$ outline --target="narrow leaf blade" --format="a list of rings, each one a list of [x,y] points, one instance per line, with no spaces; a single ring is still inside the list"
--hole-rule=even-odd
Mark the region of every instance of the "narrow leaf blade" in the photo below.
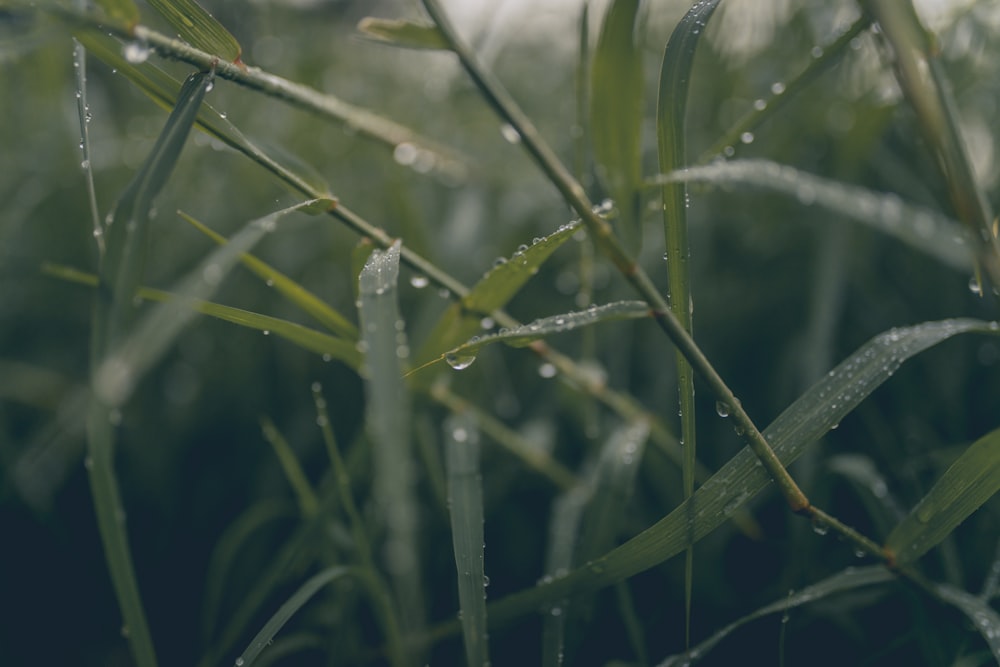
[[[228,30],[195,0],[148,0],[149,4],[172,25],[182,39],[196,48],[221,57],[230,62],[239,62],[242,50],[240,44]]]
[[[1000,490],[1000,428],[984,436],[969,446],[945,472],[905,519],[892,531],[886,541],[886,547],[895,554],[898,563],[905,564],[913,562],[944,539],[966,518]]]
[[[447,42],[436,25],[418,23],[406,20],[366,17],[360,21],[357,27],[363,36],[374,41],[397,47],[420,49],[440,50],[449,48]]]

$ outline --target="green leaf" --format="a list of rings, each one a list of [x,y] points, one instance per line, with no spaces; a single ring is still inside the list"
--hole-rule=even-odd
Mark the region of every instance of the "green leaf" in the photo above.
[[[304,583],[278,610],[265,624],[236,661],[240,667],[249,667],[269,644],[273,638],[295,613],[300,609],[318,592],[325,586],[347,575],[353,574],[352,568],[342,567],[331,567],[315,575]]]
[[[220,57],[229,62],[239,62],[242,50],[240,44],[231,33],[195,0],[147,0],[149,4],[167,20],[177,31],[180,38],[196,48]]]
[[[417,358],[419,364],[425,364],[437,358],[446,351],[454,348],[468,340],[481,329],[480,322],[482,317],[504,307],[539,269],[552,253],[572,237],[580,227],[578,221],[561,226],[555,233],[543,238],[538,238],[529,246],[523,246],[508,260],[504,259],[486,273],[464,298],[447,309],[427,339]]]
[[[727,636],[744,625],[767,615],[786,612],[790,609],[839,593],[863,587],[895,581],[895,575],[882,566],[869,566],[860,568],[848,568],[832,576],[764,606],[724,627],[685,653],[669,657],[659,664],[658,667],[671,667],[694,664],[702,658]]]
[[[357,29],[366,37],[375,41],[397,47],[434,50],[449,49],[448,44],[436,25],[418,23],[410,21],[397,19],[384,19],[372,17],[366,17],[359,22]]]
[[[480,446],[478,429],[473,419],[463,412],[447,420],[445,424],[445,437],[448,501],[455,563],[457,571],[461,621],[468,665],[487,665],[489,661],[484,560],[483,507],[480,462]]]
[[[815,205],[860,222],[878,231],[893,237],[953,268],[966,271],[972,267],[972,243],[968,233],[959,224],[932,210],[905,203],[895,194],[879,192],[822,178],[773,161],[753,159],[728,161],[674,171],[656,177],[650,184],[673,182],[701,182],[724,187],[732,184],[744,185],[756,190],[766,190],[796,197],[804,206]]]
[[[705,27],[718,5],[718,0],[709,0],[694,4],[674,29],[664,51],[660,74],[657,107],[658,160],[661,171],[668,172],[686,165],[686,116],[689,86],[695,53]],[[684,183],[664,184],[661,190],[668,285],[668,303],[670,310],[687,333],[693,334],[693,323],[688,265],[690,252],[687,219],[688,195]],[[697,452],[694,372],[687,358],[678,348],[675,352],[681,434],[681,441],[685,443],[682,470],[683,493],[686,500],[693,494],[697,465]],[[685,567],[685,644],[690,642],[692,586],[693,578],[693,551],[687,550]]]
[[[884,545],[895,555],[897,562],[902,565],[913,562],[944,539],[966,518],[1000,490],[1000,428],[984,436],[969,446],[945,472],[905,519],[891,532]]]
[[[358,329],[341,314],[298,283],[247,252],[240,256],[241,263],[284,296],[292,303],[337,334],[349,340],[358,340]],[[187,214],[179,212],[181,217],[218,244],[225,244],[229,242],[222,236]],[[321,202],[331,200],[317,200]]]
[[[280,463],[285,476],[296,495],[301,516],[306,519],[316,516],[319,506],[319,501],[291,446],[270,418],[264,417],[260,419],[264,437],[271,446]]]
[[[989,647],[994,660],[1000,665],[1000,615],[990,604],[989,600],[974,596],[965,591],[946,584],[936,584],[934,588],[936,593],[943,599],[963,612],[969,619],[978,632],[982,635]]]
[[[177,103],[169,117],[150,154],[117,203],[105,233],[106,252],[101,265],[94,322],[93,355],[95,366],[109,351],[123,335],[134,314],[133,298],[140,283],[149,235],[150,215],[155,199],[166,183],[178,160],[211,79],[210,75],[198,72],[187,79],[177,97]]]
[[[160,305],[145,318],[119,347],[113,348],[95,371],[93,387],[95,394],[112,407],[120,406],[125,402],[144,373],[159,360],[180,332],[196,316],[198,302],[208,298],[217,288],[223,278],[230,272],[242,255],[267,234],[274,230],[278,219],[290,213],[304,209],[317,204],[313,199],[249,222],[229,244],[218,248],[206,258],[180,284],[176,290],[178,296]]]
[[[524,325],[507,329],[502,329],[496,334],[481,336],[474,336],[465,343],[451,350],[441,357],[456,369],[463,369],[469,366],[482,348],[494,343],[501,342],[513,347],[525,347],[535,341],[549,336],[600,323],[621,320],[651,317],[649,306],[643,301],[623,301],[597,306],[592,306],[586,310],[545,317]]]
[[[377,512],[384,522],[386,565],[392,576],[404,631],[415,632],[422,624],[422,596],[417,546],[419,529],[412,446],[410,440],[410,419],[409,398],[402,377],[402,365],[408,354],[403,321],[399,313],[397,298],[401,242],[397,241],[386,250],[373,249],[359,276],[361,337],[365,348],[366,422],[373,446],[374,470],[373,495]]]
[[[665,561],[687,548],[690,535],[696,541],[708,535],[772,481],[749,447],[744,447],[687,500],[660,521],[608,554],[594,560],[566,576],[510,596],[491,605],[490,616],[494,622],[502,622],[553,604],[566,597],[598,589],[625,579]],[[790,406],[763,433],[786,467],[891,376],[905,360],[955,335],[970,332],[1000,335],[1000,323],[957,318],[888,331],[875,337],[831,371]]]
[[[643,110],[643,57],[636,32],[640,0],[614,0],[607,10],[600,36],[594,52],[591,73],[590,117],[594,157],[599,175],[607,192],[617,203],[620,214],[620,233],[627,247],[634,251],[641,245],[641,133]]]

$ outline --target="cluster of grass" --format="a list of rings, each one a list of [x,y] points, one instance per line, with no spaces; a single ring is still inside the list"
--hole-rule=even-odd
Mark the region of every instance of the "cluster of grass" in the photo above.
[[[435,0],[378,19],[341,2],[296,10],[276,4],[217,3],[215,17],[190,0],[7,3],[0,6],[9,94],[3,98],[3,267],[14,288],[2,304],[3,506],[9,520],[0,659],[9,664],[491,664],[946,664],[1000,663],[1000,579],[997,288],[1000,283],[994,114],[998,54],[987,38],[994,14],[973,4],[930,34],[908,0],[871,0],[782,11],[724,3],[581,2],[571,22],[572,59],[528,39],[487,63]],[[747,52],[730,26],[773,13],[770,46]]]

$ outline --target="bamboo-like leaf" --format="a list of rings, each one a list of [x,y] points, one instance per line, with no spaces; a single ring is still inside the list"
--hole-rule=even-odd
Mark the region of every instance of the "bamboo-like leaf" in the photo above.
[[[754,189],[771,191],[795,197],[805,205],[815,205],[860,222],[878,231],[891,236],[953,268],[966,271],[972,268],[972,243],[968,232],[961,226],[940,213],[904,202],[895,194],[877,192],[861,187],[830,180],[771,161],[754,159],[719,162],[704,166],[687,168],[658,176],[650,183],[679,182],[701,182],[718,186],[743,185]]]
[[[338,566],[329,568],[315,575],[305,582],[278,610],[265,624],[236,661],[236,665],[240,667],[250,667],[275,636],[294,614],[325,586],[345,576],[354,574],[352,568]]]
[[[264,437],[271,446],[281,465],[286,478],[293,490],[297,499],[301,515],[305,520],[314,517],[317,513],[319,506],[318,498],[289,443],[270,418],[264,416],[261,420],[261,425]]]
[[[555,233],[543,238],[536,238],[530,246],[522,245],[509,260],[503,260],[486,273],[464,298],[447,309],[429,336],[418,357],[418,362],[423,365],[468,340],[481,329],[480,324],[481,318],[505,306],[551,255],[557,249],[572,237],[580,227],[578,222],[561,226]]]
[[[373,17],[365,17],[359,23],[357,28],[363,36],[378,42],[398,47],[420,49],[440,50],[449,48],[447,43],[437,26],[398,19],[384,19]]]
[[[733,632],[748,623],[768,615],[785,612],[790,609],[839,593],[860,588],[895,581],[895,576],[883,566],[868,566],[860,568],[848,568],[830,577],[762,607],[724,627],[685,653],[669,657],[660,663],[657,667],[676,667],[693,664],[701,659],[721,641]]]
[[[230,243],[217,249],[201,262],[197,268],[183,280],[177,290],[178,297],[160,305],[145,317],[133,333],[101,363],[95,374],[94,392],[110,406],[119,406],[124,403],[145,371],[157,362],[182,329],[192,320],[197,312],[196,304],[210,296],[244,253],[275,228],[277,220],[290,213],[318,205],[325,206],[327,202],[312,200],[276,212],[248,223]]]
[[[367,428],[373,442],[374,474],[374,498],[378,512],[385,524],[385,562],[393,581],[404,630],[413,632],[422,625],[422,596],[419,565],[417,501],[415,494],[414,458],[410,441],[410,420],[409,399],[402,379],[402,368],[407,352],[404,327],[398,311],[397,291],[401,242],[397,241],[386,250],[374,249],[359,276],[361,332],[365,351],[365,368],[367,396],[366,418]]]
[[[229,62],[239,62],[242,50],[236,38],[217,20],[195,0],[147,0],[150,5],[174,27],[181,39],[199,49],[220,57]]]
[[[188,78],[177,97],[177,104],[167,121],[150,154],[117,203],[106,231],[106,253],[101,266],[94,323],[93,350],[95,364],[103,358],[123,335],[134,314],[133,298],[140,283],[149,234],[149,219],[155,198],[164,186],[178,160],[211,79],[211,74],[197,73]]]
[[[502,622],[558,602],[562,599],[610,585],[663,562],[684,550],[689,544],[689,522],[693,522],[693,539],[697,541],[712,532],[739,508],[769,484],[771,478],[748,447],[744,447],[686,501],[660,521],[616,549],[563,577],[510,596],[490,606],[490,617],[495,622]],[[953,336],[963,333],[1000,334],[1000,323],[966,319],[933,322],[888,331],[875,337],[831,371],[790,406],[763,433],[786,467],[891,376],[905,360]]]
[[[696,50],[705,27],[718,5],[718,0],[708,0],[694,4],[674,29],[664,51],[660,74],[657,108],[658,155],[660,170],[666,173],[686,166],[686,116],[689,84]],[[687,333],[694,333],[688,265],[690,252],[687,225],[688,194],[684,183],[663,184],[661,191],[663,209],[668,283],[668,302],[670,310]],[[681,433],[684,450],[682,481],[685,500],[693,495],[696,471],[696,425],[694,372],[686,356],[678,349],[675,353]],[[693,579],[693,552],[690,548],[686,553],[685,574],[685,641],[690,642],[692,585]]]
[[[966,518],[1000,490],[1000,428],[984,436],[969,446],[945,472],[905,519],[897,525],[887,539],[885,545],[895,556],[898,563],[905,564],[913,562],[944,539]]]
[[[995,661],[1000,665],[1000,615],[990,604],[989,600],[974,596],[965,591],[946,584],[936,584],[935,591],[940,597],[960,610],[969,618],[975,628],[982,636],[986,642]]]
[[[594,157],[600,177],[609,195],[616,201],[620,214],[620,235],[629,249],[634,252],[641,243],[641,136],[644,81],[641,50],[638,37],[639,0],[614,0],[608,8],[598,42],[594,52],[591,73],[590,118]]]
[[[455,561],[457,572],[461,622],[468,665],[489,665],[484,558],[484,545],[482,487],[480,464],[480,446],[478,429],[473,419],[463,413],[450,418],[445,424],[445,437],[448,501]]]
[[[251,254],[244,253],[240,258],[241,263],[284,296],[292,303],[337,334],[349,340],[358,340],[358,329],[342,315],[300,284]],[[218,244],[228,243],[225,238],[197,220],[181,212],[181,217]]]

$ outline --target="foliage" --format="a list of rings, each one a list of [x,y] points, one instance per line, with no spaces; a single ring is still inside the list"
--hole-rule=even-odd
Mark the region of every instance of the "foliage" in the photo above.
[[[764,3],[569,3],[551,16],[540,2],[512,29],[476,34],[469,14],[424,0],[420,9],[362,3],[52,2],[0,2],[0,47],[5,69],[0,231],[5,288],[0,376],[5,547],[3,664],[591,664],[857,664],[988,664],[1000,661],[1000,551],[996,494],[1000,486],[997,198],[1000,137],[990,123],[998,90],[997,12],[984,4],[954,2],[948,12],[918,14],[908,2]]]

